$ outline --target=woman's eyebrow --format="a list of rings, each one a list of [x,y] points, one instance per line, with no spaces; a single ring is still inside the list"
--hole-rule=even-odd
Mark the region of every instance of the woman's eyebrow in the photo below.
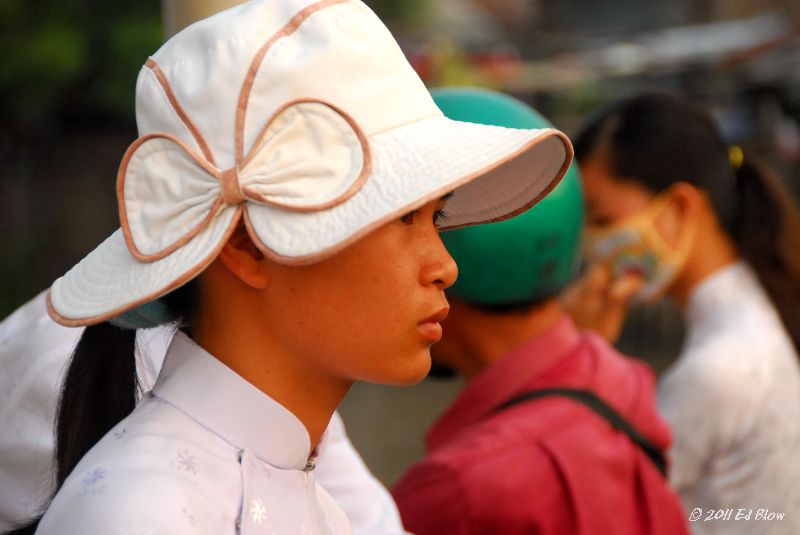
[[[454,194],[452,191],[439,198],[440,203],[441,202],[445,202],[452,198]]]

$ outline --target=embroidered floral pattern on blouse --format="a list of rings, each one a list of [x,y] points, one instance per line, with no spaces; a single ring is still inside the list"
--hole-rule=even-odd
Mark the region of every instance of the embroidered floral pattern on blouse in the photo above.
[[[252,521],[256,524],[260,526],[264,526],[266,522],[266,507],[260,499],[255,499],[251,501],[250,513]]]
[[[328,500],[323,498],[320,494],[320,487],[315,484],[315,488],[314,491],[317,501],[320,505],[325,525],[327,529],[330,533],[336,533],[340,532],[336,529],[336,525],[334,521],[329,507]]]
[[[193,513],[187,508],[183,506],[182,511],[183,515],[191,526],[195,527],[195,517]]]
[[[196,459],[188,450],[185,449],[178,452],[176,459],[170,461],[170,467],[185,473],[190,473],[196,476],[197,472]]]
[[[97,468],[85,474],[81,482],[81,489],[79,492],[79,496],[94,495],[102,493],[105,489],[104,479],[106,474],[105,468]]]

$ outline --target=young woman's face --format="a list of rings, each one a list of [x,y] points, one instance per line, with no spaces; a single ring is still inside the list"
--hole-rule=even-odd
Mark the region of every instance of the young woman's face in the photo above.
[[[615,223],[646,209],[655,196],[643,187],[631,181],[622,181],[615,176],[608,165],[607,159],[602,152],[596,152],[580,163],[580,169],[586,202],[586,209],[587,225],[591,227],[602,227]]]
[[[347,381],[361,380],[389,384],[409,384],[419,381],[427,374],[430,364],[430,348],[441,336],[440,323],[449,310],[443,291],[455,282],[458,268],[444,247],[434,224],[444,206],[444,200],[427,203],[418,210],[384,225],[331,258],[308,266],[291,267],[275,264],[265,296],[269,303],[269,309],[281,312],[265,320],[279,342],[309,367],[336,379]]]
[[[625,180],[614,174],[609,165],[606,155],[601,151],[597,151],[592,155],[580,162],[580,168],[586,203],[586,223],[589,228],[602,228],[629,220],[633,216],[641,214],[650,208],[658,197],[665,196],[669,198],[666,209],[662,210],[652,223],[669,246],[676,247],[686,226],[685,215],[679,208],[676,194],[671,187],[659,196],[633,180]]]

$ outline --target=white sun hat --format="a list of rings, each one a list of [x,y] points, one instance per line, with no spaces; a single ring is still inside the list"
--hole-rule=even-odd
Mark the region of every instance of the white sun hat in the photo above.
[[[50,315],[60,323],[73,326],[99,323],[154,300],[191,280],[212,262],[242,218],[254,242],[268,257],[286,264],[309,264],[334,254],[386,222],[452,191],[442,230],[508,218],[529,208],[553,188],[571,163],[572,149],[567,137],[555,130],[518,130],[453,121],[444,117],[382,22],[360,0],[254,0],[200,21],[177,34],[147,61],[139,75],[135,96],[139,137],[126,152],[119,170],[117,188],[121,228],[51,286],[48,301]]]

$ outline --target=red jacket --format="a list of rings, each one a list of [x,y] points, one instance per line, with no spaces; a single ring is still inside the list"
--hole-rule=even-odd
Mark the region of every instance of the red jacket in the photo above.
[[[670,441],[669,430],[656,411],[653,375],[645,365],[620,355],[597,336],[579,332],[566,317],[549,331],[508,355],[474,378],[427,435],[428,456],[410,469],[393,490],[406,529],[419,535],[497,534],[606,535],[688,534],[687,519],[675,494],[647,456],[628,438],[583,404],[559,396],[523,402],[498,413],[493,410],[516,395],[532,389],[560,386],[590,389],[620,413],[647,439],[666,450]]]

